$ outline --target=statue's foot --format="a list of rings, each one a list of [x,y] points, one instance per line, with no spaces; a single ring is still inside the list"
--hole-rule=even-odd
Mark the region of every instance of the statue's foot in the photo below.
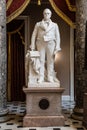
[[[50,77],[48,78],[48,82],[49,82],[53,83],[54,81],[52,77]]]
[[[44,82],[44,78],[40,77],[38,81],[38,83],[40,83]]]
[[[60,83],[60,81],[56,78],[54,78],[54,82]]]

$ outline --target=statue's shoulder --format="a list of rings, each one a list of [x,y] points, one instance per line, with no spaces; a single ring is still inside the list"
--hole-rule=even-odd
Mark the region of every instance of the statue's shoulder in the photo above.
[[[54,22],[53,23],[54,27],[57,28],[58,28],[58,24]]]
[[[57,24],[58,23],[52,22],[52,23],[55,27]]]
[[[41,22],[42,21],[38,22],[37,21],[36,26],[40,26]]]

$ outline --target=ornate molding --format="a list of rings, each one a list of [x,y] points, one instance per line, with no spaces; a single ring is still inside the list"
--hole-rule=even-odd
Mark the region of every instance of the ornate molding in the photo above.
[[[76,8],[73,4],[72,6],[69,0],[65,0],[69,10],[72,12],[76,12]]]
[[[22,6],[15,11],[9,16],[7,18],[7,23],[9,23],[10,22],[22,13],[26,7],[30,2],[30,0],[28,0],[24,2]]]
[[[8,2],[6,4],[6,10],[8,10],[10,6],[13,1],[14,0],[8,0]]]
[[[53,8],[58,15],[67,23],[73,28],[75,28],[75,23],[73,23],[71,19],[60,10],[56,5],[53,0],[49,0],[50,3]]]

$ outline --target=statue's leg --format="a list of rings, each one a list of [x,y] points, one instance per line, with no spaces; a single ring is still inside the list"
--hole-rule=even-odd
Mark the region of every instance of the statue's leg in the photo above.
[[[50,41],[47,45],[46,49],[47,57],[47,77],[49,82],[54,82],[54,76],[53,78],[54,74],[54,54],[53,56],[54,52],[55,42],[54,41]]]
[[[26,56],[25,59],[25,77],[26,85],[28,85],[28,84],[29,80],[28,82],[29,70],[29,56]]]
[[[38,83],[44,82],[44,73],[45,67],[44,69],[45,65],[44,67],[45,61],[45,47],[43,43],[41,44],[42,43],[38,44],[37,49],[40,53],[40,70]]]

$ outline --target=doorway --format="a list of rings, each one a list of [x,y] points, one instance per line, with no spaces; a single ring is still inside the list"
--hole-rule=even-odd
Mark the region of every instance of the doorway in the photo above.
[[[25,101],[25,95],[22,89],[25,84],[25,55],[26,48],[25,44],[26,40],[25,31],[26,18],[22,17],[18,17],[20,18],[16,19],[11,22],[7,24],[7,72],[8,70],[7,77],[7,97],[8,101]]]

